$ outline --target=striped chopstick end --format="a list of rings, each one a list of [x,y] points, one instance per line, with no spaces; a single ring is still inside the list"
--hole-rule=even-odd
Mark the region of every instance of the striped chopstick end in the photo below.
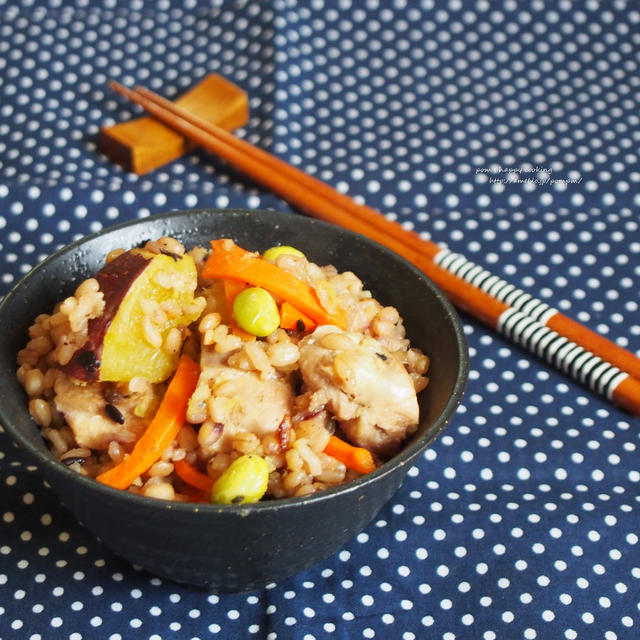
[[[434,256],[434,262],[456,276],[464,280],[468,283],[507,305],[522,312],[543,324],[547,323],[551,317],[556,314],[557,310],[538,299],[509,283],[461,255],[444,248]]]
[[[635,414],[640,416],[640,383],[625,372],[544,325],[531,317],[513,308],[508,308],[500,317],[496,328],[506,337],[554,366],[582,384]]]

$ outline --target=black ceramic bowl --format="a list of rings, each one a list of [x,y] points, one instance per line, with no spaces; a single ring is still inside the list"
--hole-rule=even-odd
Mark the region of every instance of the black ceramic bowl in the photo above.
[[[224,592],[247,591],[296,573],[325,559],[365,527],[398,489],[408,468],[448,423],[461,399],[468,369],[467,348],[459,318],[447,299],[424,275],[401,258],[362,236],[298,215],[246,210],[201,210],[170,213],[120,225],[81,240],[61,250],[36,266],[5,298],[0,306],[0,384],[3,390],[0,421],[8,432],[31,456],[64,505],[108,547],[135,564],[163,577]],[[15,376],[17,351],[27,342],[27,328],[39,313],[50,312],[54,304],[73,292],[77,283],[98,271],[111,248],[134,246],[165,234],[179,238],[187,247],[206,246],[212,237],[231,237],[243,247],[261,251],[276,244],[294,245],[319,264],[333,263],[340,270],[353,270],[383,304],[397,307],[405,321],[408,337],[431,357],[430,384],[421,395],[421,422],[418,430],[398,455],[374,472],[348,484],[310,496],[269,501],[250,505],[208,505],[166,502],[115,490],[75,473],[52,458],[27,410],[27,399]]]

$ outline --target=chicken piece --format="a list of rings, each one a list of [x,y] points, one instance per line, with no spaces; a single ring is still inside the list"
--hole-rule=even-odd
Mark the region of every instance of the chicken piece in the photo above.
[[[419,417],[419,409],[415,389],[410,376],[398,358],[383,348],[375,339],[356,333],[346,332],[331,326],[322,326],[300,342],[300,370],[307,390],[314,394],[314,406],[323,403],[335,417],[348,438],[355,444],[366,448],[379,455],[389,455],[395,452],[405,438],[416,430]]]
[[[54,401],[57,410],[61,413],[72,430],[78,445],[99,450],[106,450],[111,441],[127,443],[136,441],[145,429],[149,421],[149,416],[141,417],[135,413],[136,407],[140,405],[141,397],[137,394],[111,394],[115,396],[109,400],[105,397],[105,390],[112,390],[111,386],[101,382],[81,383],[61,372],[56,378],[54,387],[55,395]],[[149,400],[145,398],[144,405],[149,407]]]
[[[261,438],[270,433],[275,433],[285,417],[292,413],[294,392],[288,378],[275,373],[265,379],[257,370],[246,370],[229,366],[226,362],[229,354],[220,354],[210,347],[203,347],[200,363],[201,373],[196,390],[192,397],[192,401],[197,404],[199,399],[205,398],[208,416],[214,423],[223,425],[219,438],[207,446],[208,454],[231,451],[233,437],[240,432],[250,432]],[[187,415],[187,419],[199,410],[197,406],[190,406]]]

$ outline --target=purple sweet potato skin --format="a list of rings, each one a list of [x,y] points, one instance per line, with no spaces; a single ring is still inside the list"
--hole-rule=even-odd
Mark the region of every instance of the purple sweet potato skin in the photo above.
[[[68,375],[85,382],[98,381],[104,338],[118,310],[119,306],[131,286],[149,264],[151,257],[139,253],[125,252],[113,260],[100,270],[95,276],[104,297],[104,311],[99,317],[91,319],[88,324],[88,336],[84,345],[76,351],[69,362],[62,368]]]

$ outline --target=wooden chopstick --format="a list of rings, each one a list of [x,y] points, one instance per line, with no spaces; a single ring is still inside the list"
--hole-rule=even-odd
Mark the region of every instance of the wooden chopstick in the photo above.
[[[357,203],[347,196],[338,192],[328,185],[218,127],[212,125],[147,89],[136,86],[137,93],[181,118],[216,137],[233,148],[254,159],[270,171],[289,178],[305,189],[307,194],[319,194],[325,199],[350,213],[368,226],[374,225],[385,233],[383,237],[386,241],[388,236],[405,244],[423,257],[433,261],[461,279],[486,292],[504,304],[492,311],[491,326],[497,329],[501,323],[500,318],[494,313],[514,309],[522,312],[635,377],[640,379],[640,359],[632,353],[559,312],[540,300],[514,287],[458,254],[453,253],[388,219],[384,215],[368,206]],[[312,215],[322,216],[313,211],[315,200],[311,201],[304,194],[298,198],[297,188],[295,195],[298,206]],[[349,223],[344,215],[338,214],[336,223],[346,227]],[[120,90],[124,87],[114,85],[114,89]],[[261,167],[257,167],[256,171],[263,173]]]
[[[558,312],[547,305],[462,257],[447,250],[390,220],[374,209],[357,203],[329,186],[241,139],[193,115],[145,88],[129,89],[116,82],[111,82],[111,87],[117,92],[143,107],[148,113],[214,153],[308,214],[360,233],[396,251],[428,275],[458,307],[566,373],[630,411],[640,415],[640,360],[635,355]]]

